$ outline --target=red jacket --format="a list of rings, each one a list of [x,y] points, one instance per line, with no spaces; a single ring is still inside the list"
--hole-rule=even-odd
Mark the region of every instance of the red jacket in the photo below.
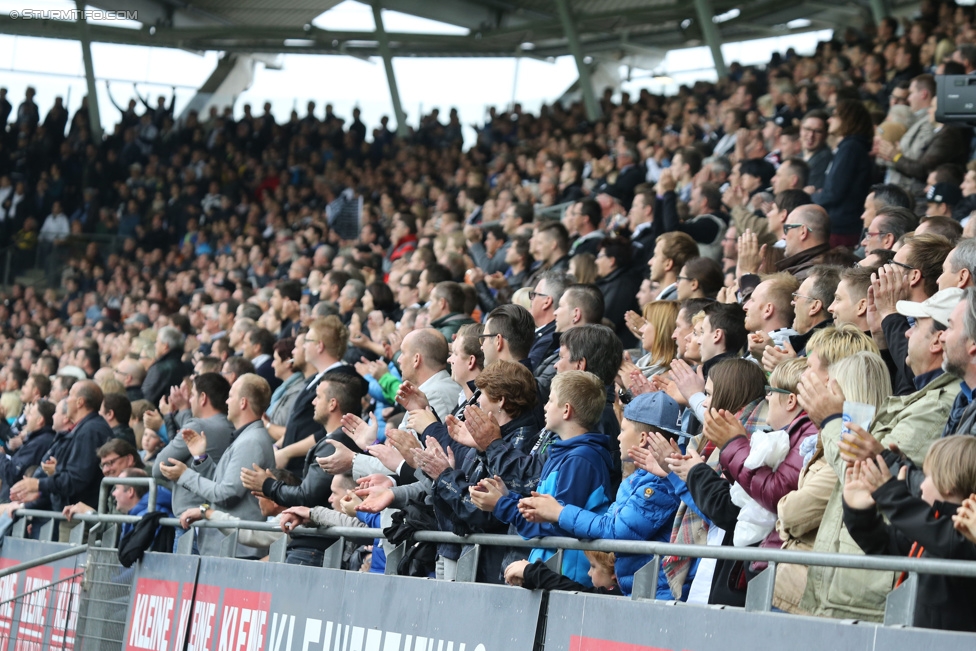
[[[804,412],[790,424],[787,430],[790,442],[790,449],[785,458],[775,471],[765,465],[755,469],[745,468],[744,463],[750,452],[750,440],[744,436],[737,437],[726,444],[720,454],[720,464],[726,470],[726,475],[736,482],[758,503],[764,508],[776,514],[779,500],[798,487],[798,479],[803,466],[803,458],[799,452],[800,443],[810,435],[817,434],[818,429]],[[775,528],[761,546],[779,548],[783,545],[778,533]]]
[[[405,236],[395,244],[388,257],[389,261],[393,262],[405,255],[415,250],[417,246],[417,236],[413,234],[409,234]]]

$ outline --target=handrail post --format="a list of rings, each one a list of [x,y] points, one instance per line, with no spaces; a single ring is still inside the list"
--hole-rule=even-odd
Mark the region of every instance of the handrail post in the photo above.
[[[745,606],[746,612],[772,612],[772,601],[775,590],[776,562],[769,562],[768,567],[748,582]]]
[[[149,495],[147,508],[147,512],[153,512],[156,510],[157,494],[157,485],[154,478],[149,477]]]
[[[477,574],[480,558],[481,545],[475,544],[462,553],[457,562],[455,581],[459,583],[463,582],[474,583],[477,579]]]
[[[659,570],[661,562],[661,555],[654,555],[652,560],[635,572],[633,581],[631,597],[634,601],[644,599],[652,600],[656,599],[658,582]]]
[[[102,481],[100,482],[99,497],[97,510],[99,514],[107,513],[107,502],[109,482],[105,481],[110,478],[103,477]]]
[[[916,605],[917,601],[919,577],[917,573],[911,572],[903,583],[888,594],[885,603],[884,626],[903,626],[910,627],[914,625]]]

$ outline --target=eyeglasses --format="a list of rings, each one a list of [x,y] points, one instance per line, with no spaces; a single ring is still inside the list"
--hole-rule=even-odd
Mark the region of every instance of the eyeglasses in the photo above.
[[[528,293],[530,300],[533,300],[538,297],[548,297],[550,296],[539,292],[531,291]]]
[[[307,337],[303,340],[305,344],[314,343],[320,343],[321,341],[316,339],[312,339]]]
[[[889,263],[903,268],[912,271],[916,270],[916,268],[904,263],[898,262],[892,259]]]
[[[891,233],[885,232],[871,232],[869,231],[864,234],[868,237],[877,237],[885,235]]]
[[[497,336],[502,336],[504,339],[504,336],[499,333],[487,333],[479,335],[478,335],[477,339],[482,340],[490,338]]]
[[[804,298],[811,301],[818,300],[811,297],[794,292],[792,295],[794,301],[799,298]]]
[[[692,278],[684,276],[680,276],[680,275],[675,278],[679,281],[690,281],[693,279]]]
[[[782,389],[767,385],[764,388],[766,396],[770,398],[771,394],[777,393],[781,394],[788,395],[792,394],[792,392],[786,389]]]
[[[120,455],[108,460],[103,460],[100,465],[100,468],[105,469],[113,466],[115,462],[122,458]]]
[[[806,225],[802,224],[784,224],[783,227],[784,234],[789,232],[791,230],[797,228],[803,227]]]

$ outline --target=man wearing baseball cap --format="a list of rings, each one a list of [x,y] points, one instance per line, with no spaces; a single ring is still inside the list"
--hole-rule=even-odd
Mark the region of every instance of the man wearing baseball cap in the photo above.
[[[642,453],[653,437],[675,438],[680,435],[679,405],[662,391],[638,395],[624,409],[619,437],[621,457],[624,462],[639,462],[638,468],[623,480],[617,492],[616,499],[605,514],[599,514],[570,505],[563,506],[551,496],[532,493],[532,497],[522,499],[519,504],[520,513],[529,521],[558,523],[560,528],[583,539],[616,539],[670,542],[671,530],[680,500],[666,474],[647,453]],[[632,592],[635,572],[652,560],[653,555],[616,554],[615,573],[622,592],[628,596]],[[656,599],[671,600],[675,598],[662,568],[659,572]],[[653,468],[654,475],[640,465]]]
[[[953,212],[954,207],[962,201],[962,193],[960,187],[952,183],[942,182],[930,186],[926,194],[927,207],[926,212],[926,217],[937,216],[944,216],[951,217]]]
[[[846,461],[863,460],[882,453],[889,465],[903,463],[902,454],[906,454],[920,465],[929,444],[942,433],[954,434],[964,416],[971,421],[976,417],[973,409],[966,409],[972,405],[972,387],[976,386],[976,368],[968,351],[976,346],[976,342],[966,336],[965,315],[967,309],[976,309],[976,290],[949,288],[938,292],[924,302],[897,301],[897,312],[915,321],[906,334],[908,341],[907,363],[915,376],[916,393],[906,396],[891,396],[881,404],[868,437],[853,432],[844,435],[840,450]],[[824,420],[821,436],[826,437],[835,433]],[[889,450],[890,444],[895,444],[900,452]],[[839,433],[839,424],[831,424]]]
[[[905,362],[914,374],[914,382],[916,390],[920,390],[931,381],[943,373],[943,333],[949,325],[950,318],[953,310],[962,300],[964,292],[957,288],[949,288],[938,292],[921,303],[903,300],[896,302],[896,309],[898,313],[914,321],[905,336],[908,341],[907,354]]]

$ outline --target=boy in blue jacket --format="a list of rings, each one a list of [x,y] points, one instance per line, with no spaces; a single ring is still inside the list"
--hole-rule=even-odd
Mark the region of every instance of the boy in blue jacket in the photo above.
[[[606,387],[596,375],[584,371],[567,371],[556,375],[545,411],[545,426],[560,438],[552,444],[549,456],[541,472],[537,493],[551,496],[560,503],[599,514],[605,512],[609,503],[611,461],[607,436],[597,431],[606,402]],[[522,496],[508,491],[501,479],[496,476],[470,488],[472,502],[482,510],[491,511],[501,521],[514,525],[518,533],[525,539],[548,536],[570,536],[571,532],[553,524],[528,522],[519,512],[518,504]],[[589,564],[581,551],[566,551],[563,556],[562,575],[589,587],[593,584],[588,576]],[[545,560],[555,554],[554,549],[532,549],[529,561]]]
[[[583,539],[609,539],[669,542],[673,523],[680,501],[663,470],[656,475],[638,467],[633,473],[626,477],[618,489],[615,501],[602,516],[569,504],[563,505],[551,496],[535,493],[519,502],[519,509],[523,517],[530,522],[549,522],[558,524],[559,528]],[[625,407],[619,440],[622,461],[629,462],[631,449],[647,447],[650,432],[659,432],[665,436],[678,437],[680,406],[663,392],[640,394]],[[653,559],[652,555],[617,554],[614,565],[616,577],[623,594],[631,595],[635,572]],[[673,595],[663,568],[659,572],[656,599],[673,600]]]

